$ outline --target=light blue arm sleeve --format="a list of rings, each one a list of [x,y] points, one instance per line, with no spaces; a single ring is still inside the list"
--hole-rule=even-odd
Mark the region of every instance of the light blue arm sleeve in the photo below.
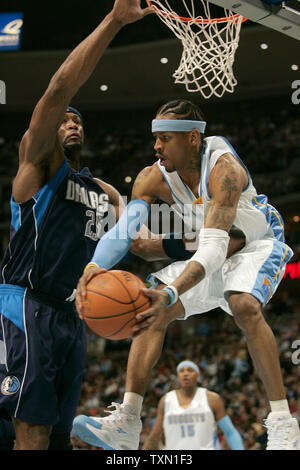
[[[230,446],[232,450],[244,450],[242,439],[239,433],[234,426],[229,416],[227,415],[218,421],[217,424],[226,436],[228,443]]]
[[[108,270],[120,261],[127,253],[130,247],[133,238],[147,219],[149,212],[149,206],[144,200],[132,200],[126,207],[116,225],[103,236],[99,241],[97,245],[91,262],[95,263],[101,267]]]

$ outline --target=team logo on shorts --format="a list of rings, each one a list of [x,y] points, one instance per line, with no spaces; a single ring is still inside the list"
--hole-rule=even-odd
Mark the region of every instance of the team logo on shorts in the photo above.
[[[13,376],[8,376],[2,381],[1,386],[1,393],[4,395],[10,395],[15,393],[19,390],[20,386],[20,383],[17,377]]]
[[[269,300],[272,295],[272,287],[270,281],[265,277],[264,276],[263,285],[263,291],[265,295],[267,301]]]

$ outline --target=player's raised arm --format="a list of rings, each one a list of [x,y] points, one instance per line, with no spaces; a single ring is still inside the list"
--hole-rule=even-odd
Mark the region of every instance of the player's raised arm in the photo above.
[[[81,86],[87,81],[105,50],[113,38],[124,25],[141,19],[150,12],[149,8],[141,9],[141,0],[116,0],[112,10],[92,33],[75,48],[53,76],[46,91],[35,107],[29,127],[22,140],[19,153],[20,167],[13,185],[13,192],[15,200],[22,202],[32,196],[37,189],[37,180],[41,187],[45,182],[45,175],[49,179],[59,167],[63,160],[63,151],[57,144],[57,132],[62,121],[68,105]],[[30,191],[34,186],[34,192]],[[53,166],[49,165],[54,161]]]

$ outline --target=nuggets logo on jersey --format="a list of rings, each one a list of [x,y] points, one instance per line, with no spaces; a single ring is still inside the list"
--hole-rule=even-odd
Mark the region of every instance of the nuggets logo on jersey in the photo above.
[[[214,415],[209,405],[207,395],[207,388],[198,387],[192,400],[187,408],[183,408],[180,404],[175,390],[168,392],[165,397],[163,426],[166,444],[164,450],[174,450],[178,449],[183,450],[191,449],[208,450],[215,450],[217,440],[216,433],[216,424]]]
[[[191,414],[184,414],[186,415],[180,414],[175,414],[168,416],[168,424],[172,425],[173,424],[191,423],[195,423],[204,422],[206,418],[205,413],[195,413]]]

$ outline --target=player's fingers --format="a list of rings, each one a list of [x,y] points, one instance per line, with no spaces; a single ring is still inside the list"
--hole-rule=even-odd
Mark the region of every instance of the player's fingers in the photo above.
[[[80,296],[84,298],[86,297],[86,285],[88,282],[88,274],[89,273],[85,274],[80,278],[77,289],[78,293],[78,296]]]
[[[83,275],[81,279],[82,283],[81,288],[82,286],[81,293],[84,298],[85,296],[86,298],[86,285],[90,282],[92,278],[100,274],[107,272],[108,271],[103,268],[99,267],[92,267],[86,271]]]
[[[135,337],[142,333],[145,330],[150,327],[154,320],[151,316],[149,319],[142,321],[144,322],[139,323],[134,326],[132,332],[133,330],[133,337]]]
[[[145,319],[151,317],[149,316],[153,316],[154,312],[153,309],[150,309],[146,310],[142,312],[137,315],[136,314],[136,319],[137,321],[141,321]]]
[[[152,296],[153,298],[153,291],[152,289],[144,288],[140,288],[140,291],[144,293],[147,296],[151,298]]]
[[[77,287],[75,302],[75,304],[78,315],[80,319],[83,319],[82,306],[81,297],[79,293],[78,294],[78,289]]]
[[[159,290],[143,288],[140,288],[140,292],[141,290],[146,296],[150,298],[152,303],[153,303],[159,299],[161,295],[161,292]]]

